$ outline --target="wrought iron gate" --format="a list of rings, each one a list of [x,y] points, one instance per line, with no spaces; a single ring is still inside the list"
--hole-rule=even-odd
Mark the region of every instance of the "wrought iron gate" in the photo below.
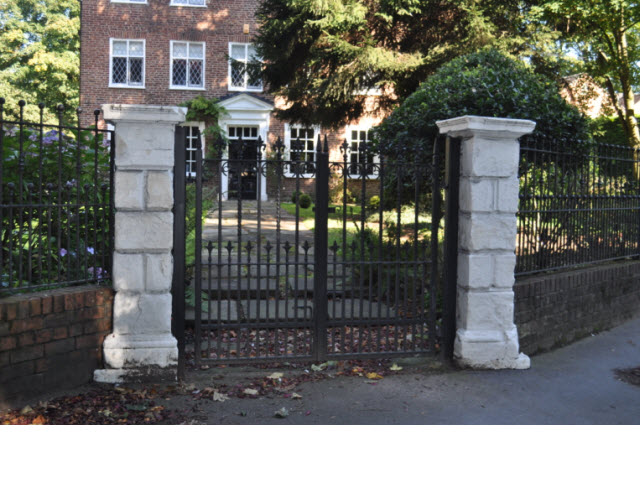
[[[179,340],[182,359],[225,364],[278,361],[323,361],[328,359],[401,356],[441,352],[449,356],[453,345],[456,270],[458,147],[441,138],[434,142],[433,153],[418,158],[378,159],[364,142],[342,143],[340,151],[329,152],[327,138],[301,142],[293,141],[286,147],[280,139],[267,151],[262,140],[248,142],[238,139],[229,154],[210,159],[197,154],[195,178],[184,174],[183,133],[179,127],[176,135],[174,269],[174,299],[173,332]],[[255,200],[248,200],[243,190],[249,183],[229,183],[230,178],[254,177]],[[307,208],[308,194],[315,202]]]

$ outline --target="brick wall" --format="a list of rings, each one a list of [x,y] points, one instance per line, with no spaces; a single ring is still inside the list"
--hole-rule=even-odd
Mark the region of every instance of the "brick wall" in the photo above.
[[[640,311],[640,262],[623,262],[596,266],[572,271],[518,279],[514,288],[515,296],[515,322],[518,328],[521,349],[524,353],[532,354],[561,346],[591,334],[612,328],[630,319]]]
[[[145,4],[132,4],[112,2],[108,0],[83,0],[81,20],[81,51],[80,104],[83,109],[83,123],[88,125],[94,123],[93,111],[102,105],[111,103],[163,105],[178,105],[199,95],[211,98],[219,98],[243,92],[230,91],[228,87],[228,56],[230,42],[251,43],[258,27],[254,13],[260,0],[207,0],[206,8],[197,7],[171,6],[169,0],[150,0]],[[110,38],[125,39],[145,39],[145,88],[109,87]],[[170,89],[170,44],[172,40],[205,42],[205,90]],[[323,130],[322,134],[328,133],[331,161],[339,161],[341,157],[339,147],[346,137],[345,127],[330,132]],[[369,113],[363,116],[363,120],[352,124],[367,126],[378,124],[382,117],[374,112],[378,103],[375,96],[367,98],[366,108]],[[272,144],[279,137],[284,138],[284,123],[272,114],[269,123],[268,145]],[[283,103],[266,92],[247,92],[279,105]],[[244,33],[244,25],[249,25],[249,34]]]
[[[0,300],[0,405],[61,388],[78,386],[91,381],[95,369],[102,367],[102,341],[112,328],[112,308],[113,294],[111,288],[94,286],[84,286],[10,297]]]

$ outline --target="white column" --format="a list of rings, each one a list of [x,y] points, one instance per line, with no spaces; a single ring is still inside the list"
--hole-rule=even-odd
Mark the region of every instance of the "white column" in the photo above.
[[[516,237],[517,233],[516,214],[518,206],[519,183],[518,178],[519,146],[518,138],[534,131],[535,121],[469,116],[436,122],[441,133],[461,138],[460,193],[457,288],[457,330],[454,348],[454,360],[464,367],[497,369],[506,368],[524,369],[530,366],[529,357],[519,351],[518,333],[514,321],[514,279]]]
[[[106,337],[103,345],[105,369],[94,371],[94,379],[99,382],[115,383],[125,381],[159,379],[176,380],[178,356],[177,342],[171,333],[172,296],[170,292],[173,272],[173,261],[171,253],[173,238],[173,181],[175,126],[185,120],[186,108],[167,106],[133,105],[103,105],[104,119],[115,124],[115,175],[114,179],[115,223],[115,247],[112,277],[115,292],[113,314],[113,333]]]

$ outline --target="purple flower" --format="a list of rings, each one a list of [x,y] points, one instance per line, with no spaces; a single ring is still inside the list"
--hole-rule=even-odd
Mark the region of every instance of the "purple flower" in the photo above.
[[[94,248],[92,247],[87,247],[87,251],[88,253],[93,255],[95,252]]]
[[[59,252],[60,256],[63,257],[66,255],[67,255],[68,251],[66,249],[62,248],[61,248]]]
[[[95,270],[95,276],[94,273],[94,269],[95,268],[91,267],[87,269],[87,272],[92,276],[99,280],[106,278],[107,274],[106,270],[105,270],[100,267],[96,267]]]
[[[43,144],[46,145],[50,145],[57,141],[58,139],[58,132],[54,130],[49,130],[51,131],[46,132],[43,137]]]

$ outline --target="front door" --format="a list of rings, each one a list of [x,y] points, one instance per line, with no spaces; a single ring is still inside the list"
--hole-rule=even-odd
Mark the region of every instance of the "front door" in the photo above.
[[[257,196],[257,190],[258,174],[257,176],[258,164],[262,154],[258,139],[258,126],[230,126],[228,129],[229,149],[229,198],[240,198],[244,200],[256,200]]]

